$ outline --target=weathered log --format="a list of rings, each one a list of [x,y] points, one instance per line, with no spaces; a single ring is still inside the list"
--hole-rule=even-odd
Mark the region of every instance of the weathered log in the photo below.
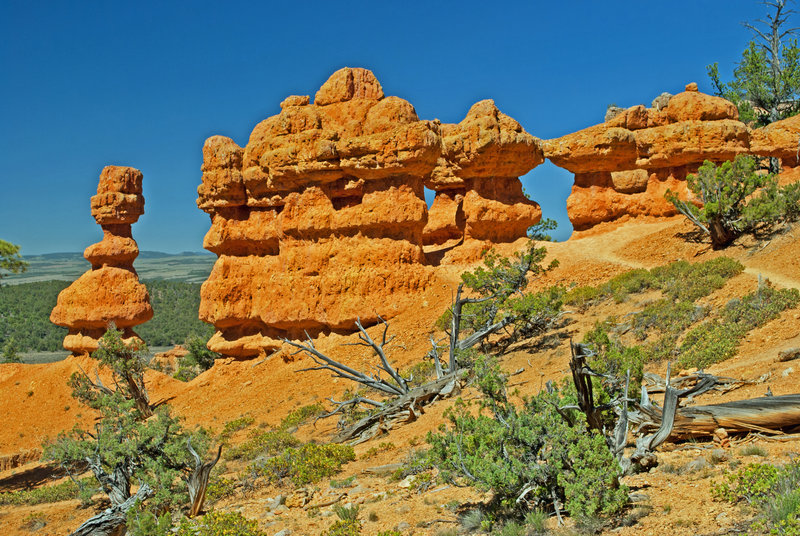
[[[778,433],[782,430],[800,426],[800,394],[761,397],[719,404],[679,408],[675,416],[671,438],[681,438],[711,435],[717,428],[722,428],[729,432],[743,432],[756,431],[766,433]],[[649,409],[641,408],[645,418],[640,428],[644,430],[656,428],[661,422],[661,409],[653,406]]]

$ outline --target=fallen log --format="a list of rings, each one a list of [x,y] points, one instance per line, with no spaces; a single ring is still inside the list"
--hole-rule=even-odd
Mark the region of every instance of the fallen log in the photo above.
[[[674,439],[711,435],[717,428],[722,428],[731,433],[755,431],[765,433],[778,434],[785,430],[800,426],[800,393],[780,396],[768,396],[711,405],[684,407],[678,409],[674,419],[674,425],[669,438]],[[661,409],[655,406],[639,407],[639,414],[630,421],[639,421],[639,430],[657,429],[661,421]]]

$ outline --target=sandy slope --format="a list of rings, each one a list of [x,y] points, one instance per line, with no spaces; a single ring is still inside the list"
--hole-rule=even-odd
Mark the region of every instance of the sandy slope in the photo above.
[[[729,296],[753,290],[760,274],[779,286],[800,287],[800,226],[761,244],[745,243],[720,252],[711,250],[706,243],[689,241],[692,228],[680,218],[665,220],[636,220],[614,225],[607,224],[562,243],[548,244],[549,257],[558,259],[561,266],[532,284],[537,287],[558,284],[596,284],[631,268],[656,266],[684,258],[696,263],[724,254],[743,262],[747,270],[708,299],[710,304],[724,305]],[[185,384],[156,372],[148,373],[147,380],[153,402],[167,401],[185,420],[218,430],[226,422],[247,413],[259,423],[275,424],[292,409],[329,397],[339,397],[349,385],[322,372],[298,372],[312,364],[308,358],[286,351],[260,361],[219,360],[211,370]],[[77,424],[89,426],[92,416],[71,398],[65,380],[80,366],[89,371],[93,364],[88,359],[73,358],[46,365],[0,365],[0,457],[39,447],[43,440]],[[730,525],[740,514],[727,506],[710,500],[708,479],[720,474],[720,466],[706,472],[681,476],[660,471],[631,478],[629,484],[649,495],[653,511],[635,526],[619,530],[619,534],[652,534],[669,527],[676,534],[710,533]],[[795,309],[750,334],[735,358],[711,368],[714,373],[753,379],[769,374],[767,381],[720,396],[709,394],[707,402],[762,395],[769,387],[775,395],[798,391],[800,365],[774,362],[779,350],[800,344],[800,310]],[[454,516],[439,506],[453,499],[477,500],[478,493],[447,489],[416,495],[376,477],[358,476],[361,492],[351,494],[369,503],[371,495],[388,490],[392,498],[369,507],[380,512],[378,521],[365,528],[365,535],[390,528],[402,521],[409,522],[415,534],[431,534],[448,525],[444,522],[425,527],[414,527],[415,522]],[[417,309],[401,314],[391,322],[391,333],[396,335],[390,356],[401,368],[409,366],[428,350],[432,324],[449,303],[457,281],[458,269],[442,269],[440,282],[419,298]],[[559,347],[535,353],[521,347],[504,357],[503,366],[510,371],[522,370],[512,381],[524,393],[535,393],[548,379],[560,379],[567,371],[568,346],[565,339]],[[397,448],[375,458],[351,463],[344,476],[356,474],[366,467],[397,461],[441,421],[441,413],[451,402],[445,402],[430,408],[422,419],[356,449],[359,454],[383,440],[393,443]],[[262,504],[278,491],[269,489],[235,503],[249,516],[260,519],[273,533],[290,526],[297,534],[318,533],[332,522],[330,518],[311,518],[302,510],[267,517]],[[53,520],[44,533],[89,517],[86,512],[73,513],[74,505],[14,509],[0,508],[0,524],[6,527],[18,526],[25,515],[36,510],[47,511]],[[360,368],[367,368],[371,356],[364,348],[343,345],[355,337],[332,334],[315,341],[319,349]],[[665,462],[679,464],[704,456],[706,443],[662,455]],[[334,431],[335,422],[328,420],[300,430],[301,435],[322,440]],[[800,441],[769,443],[770,454],[777,459],[800,447]],[[633,301],[596,310],[596,315],[623,314],[641,305]],[[576,339],[589,329],[596,318],[581,318],[568,328]],[[0,473],[0,489],[11,480],[7,471]]]

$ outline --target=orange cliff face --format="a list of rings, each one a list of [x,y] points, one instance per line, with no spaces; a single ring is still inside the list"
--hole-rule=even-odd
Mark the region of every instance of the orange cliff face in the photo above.
[[[336,71],[318,91],[312,105],[308,96],[290,96],[281,103],[281,112],[256,125],[244,149],[222,135],[209,138],[203,148],[202,184],[198,187],[198,206],[212,217],[203,246],[220,257],[201,291],[200,318],[218,329],[208,347],[226,355],[241,357],[255,356],[279,347],[281,337],[298,338],[326,331],[353,331],[358,318],[365,324],[392,317],[410,306],[435,278],[422,246],[450,241],[513,241],[525,236],[526,228],[540,219],[539,206],[524,198],[517,177],[542,161],[540,143],[487,100],[475,105],[459,126],[419,120],[412,104],[397,97],[385,97],[380,83],[368,69],[346,68]],[[429,216],[424,197],[424,185],[437,190],[437,200]]]
[[[107,166],[102,171],[96,195],[91,198],[91,212],[97,223],[101,225],[104,235],[102,241],[87,248],[83,256],[91,263],[92,268],[59,294],[57,304],[51,313],[50,319],[53,323],[69,328],[69,332],[64,341],[64,347],[76,355],[97,350],[99,339],[105,332],[110,322],[115,323],[126,339],[137,337],[132,328],[151,319],[153,314],[146,288],[139,281],[132,264],[139,252],[137,244],[131,235],[131,226],[144,212],[144,199],[142,195],[142,172],[131,167]]]
[[[732,159],[738,154],[754,154],[780,157],[787,166],[796,167],[797,140],[800,133],[800,120],[797,116],[754,131],[738,120],[737,108],[727,100],[698,92],[696,84],[688,84],[685,91],[669,98],[666,106],[647,108],[641,105],[629,108],[603,123],[559,138],[544,141],[544,153],[553,163],[574,173],[575,182],[567,203],[567,211],[574,228],[580,232],[599,223],[627,216],[671,216],[678,212],[663,196],[668,189],[685,198],[688,194],[685,180],[687,175],[695,172],[705,160],[719,162]]]

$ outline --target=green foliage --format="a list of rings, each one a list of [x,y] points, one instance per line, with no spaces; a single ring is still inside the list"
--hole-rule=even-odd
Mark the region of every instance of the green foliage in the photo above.
[[[148,418],[152,413],[144,384],[144,373],[147,348],[139,339],[126,343],[122,338],[122,332],[111,325],[99,341],[99,347],[91,356],[100,362],[100,366],[111,370],[116,390],[95,384],[85,372],[74,372],[68,383],[73,391],[72,396],[91,408],[98,409],[108,403],[111,395],[119,395],[122,399],[134,401],[137,413],[136,418]]]
[[[2,282],[2,278],[6,277],[10,274],[25,272],[28,267],[28,263],[24,261],[19,253],[20,246],[12,244],[6,241],[0,239],[0,283]]]
[[[268,430],[263,432],[254,432],[248,440],[239,445],[235,446],[228,450],[227,456],[233,459],[252,460],[260,456],[273,456],[285,450],[285,449],[299,446],[302,443],[290,433],[285,430]]]
[[[329,530],[325,532],[325,536],[359,536],[361,533],[361,525],[359,521],[337,520],[330,528]]]
[[[288,479],[296,486],[303,486],[320,480],[338,473],[344,463],[355,460],[355,454],[352,447],[347,445],[309,443],[298,447],[287,448],[275,456],[256,463],[253,468],[257,474],[273,484]]]
[[[266,536],[266,533],[260,530],[256,521],[247,519],[238,512],[224,512],[212,511],[201,517],[190,520],[188,519],[183,519],[177,531],[177,536]]]
[[[583,307],[600,300],[612,298],[618,303],[625,301],[630,294],[640,293],[649,290],[661,290],[669,300],[692,302],[722,287],[728,279],[742,272],[744,267],[735,260],[725,257],[721,257],[712,260],[693,264],[683,260],[649,270],[643,269],[635,269],[618,275],[598,287],[578,287],[569,291],[564,298],[565,304]]]
[[[139,336],[151,346],[169,346],[188,342],[187,339],[197,339],[198,351],[203,354],[198,356],[198,364],[211,360],[213,366],[213,354],[208,349],[203,350],[201,341],[207,341],[214,332],[213,327],[200,321],[198,317],[200,298],[200,284],[178,281],[150,280],[144,282],[147,287],[154,313],[154,317],[148,322],[136,328]]]
[[[483,399],[480,410],[477,414],[461,399],[445,415],[451,426],[442,425],[438,434],[429,434],[430,458],[440,471],[440,476],[447,480],[465,480],[483,490],[491,490],[500,506],[511,509],[516,507],[518,497],[525,491],[524,502],[530,507],[546,507],[552,504],[551,489],[555,491],[571,515],[577,518],[612,515],[620,510],[627,501],[626,489],[618,484],[619,467],[610,453],[602,436],[589,430],[579,414],[571,416],[572,423],[566,421],[555,407],[563,405],[558,392],[543,392],[534,397],[525,399],[523,407],[518,407],[508,399],[507,381],[493,360],[485,358],[476,362],[476,376]]]
[[[282,420],[279,426],[279,429],[284,430],[289,430],[297,427],[303,424],[312,418],[313,418],[325,412],[324,408],[321,403],[313,403],[315,404],[306,405],[292,411],[284,418]]]
[[[62,343],[68,329],[50,323],[49,316],[56,303],[58,293],[69,284],[61,281],[49,281],[36,283],[25,283],[16,285],[0,286],[0,348],[13,338],[20,352],[31,351],[63,351]]]
[[[232,495],[236,488],[236,484],[233,480],[218,476],[212,476],[209,480],[206,492],[206,501],[212,503]]]
[[[359,515],[360,509],[358,505],[348,506],[337,504],[333,507],[334,513],[343,521],[357,521]]]
[[[18,346],[15,339],[13,338],[8,339],[2,347],[2,362],[9,363],[21,363],[22,361],[19,355],[18,350]]]
[[[179,360],[178,369],[174,375],[175,378],[184,381],[190,381],[204,371],[212,367],[215,360],[221,357],[221,354],[211,351],[207,346],[209,336],[203,337],[196,334],[191,334],[185,339],[184,347],[189,352]]]
[[[153,415],[148,405],[142,407],[141,396],[146,400],[142,376],[141,346],[127,345],[121,340],[120,332],[112,328],[102,337],[95,357],[112,370],[115,376],[116,390],[93,387],[87,376],[73,376],[70,381],[74,397],[98,411],[99,418],[91,432],[75,428],[69,433],[60,433],[56,439],[44,444],[43,459],[57,463],[72,474],[84,471],[87,461],[104,492],[119,502],[130,497],[130,485],[147,484],[155,491],[145,504],[138,507],[143,515],[135,522],[147,527],[158,525],[161,521],[144,513],[159,514],[186,504],[188,492],[184,474],[196,465],[187,448],[189,442],[198,452],[205,453],[208,448],[208,438],[202,430],[189,431],[182,427],[179,419],[171,415],[169,406],[160,406]],[[133,393],[141,388],[139,395]]]
[[[776,467],[770,464],[750,464],[734,473],[728,474],[723,482],[712,485],[712,494],[716,499],[734,503],[746,501],[758,514],[758,518],[752,527],[760,532],[778,535],[800,535],[800,462],[795,459],[784,467]]]
[[[526,250],[504,258],[492,250],[485,254],[482,266],[461,275],[463,286],[470,290],[479,302],[465,303],[461,311],[460,331],[464,333],[479,332],[497,324],[510,325],[512,330],[507,340],[512,341],[542,333],[551,328],[560,315],[564,292],[561,288],[555,287],[533,294],[524,294],[530,277],[540,275],[556,267],[559,261],[554,260],[548,265],[543,265],[547,249],[535,247],[535,242],[531,241]],[[436,327],[449,333],[452,320],[452,310],[448,309],[437,321]]]
[[[769,174],[763,174],[756,171],[756,160],[750,156],[738,155],[733,162],[727,161],[718,166],[712,162],[706,160],[695,175],[687,175],[687,187],[702,203],[701,207],[679,199],[676,194],[668,190],[665,196],[671,203],[701,230],[710,236],[712,244],[715,248],[725,247],[741,234],[767,228],[793,217],[798,211],[795,188],[778,187],[776,176]]]
[[[222,430],[217,436],[218,440],[226,444],[233,434],[237,432],[245,429],[253,424],[255,420],[250,414],[246,414],[225,423]]]
[[[63,351],[62,343],[68,329],[50,323],[49,316],[56,303],[58,294],[70,284],[64,281],[47,281],[0,286],[0,348],[12,336],[18,343],[20,352],[35,351]],[[177,281],[145,281],[154,311],[154,318],[137,328],[137,332],[148,346],[164,346],[184,343],[191,336],[207,341],[214,329],[198,319],[200,284]]]
[[[378,532],[376,536],[402,536],[401,532],[397,530],[384,530],[386,531],[382,531]]]
[[[800,301],[800,292],[796,289],[775,289],[766,286],[755,292],[729,302],[719,317],[698,326],[688,332],[679,349],[680,355],[677,364],[684,368],[694,367],[703,368],[732,357],[735,353],[740,341],[750,330],[763,325],[780,314],[784,309],[796,307]]]
[[[169,512],[165,512],[159,515],[150,511],[133,508],[128,511],[127,516],[126,525],[127,529],[126,536],[171,536],[173,524],[171,516]]]
[[[542,241],[553,241],[552,236],[548,232],[556,229],[558,225],[556,221],[547,217],[546,219],[541,220],[536,224],[530,227],[527,231],[527,235],[531,240]]]
[[[755,41],[751,41],[743,52],[741,61],[734,70],[734,79],[726,84],[721,81],[717,62],[705,67],[717,94],[733,102],[739,110],[740,120],[753,126],[760,127],[798,113],[797,97],[800,90],[800,52],[795,39],[781,47],[778,58],[783,68],[776,78],[772,68],[770,54]]]
[[[329,484],[331,488],[335,489],[339,489],[343,488],[350,487],[355,483],[355,475],[351,475],[351,476],[341,480],[331,479]]]
[[[53,503],[80,498],[81,487],[89,484],[89,479],[84,479],[78,482],[70,480],[54,485],[44,486],[27,490],[23,490],[8,492],[0,492],[0,505],[33,505],[47,503]]]
[[[598,322],[593,329],[586,334],[583,341],[597,354],[589,359],[587,364],[596,372],[620,378],[624,378],[629,369],[633,386],[641,383],[643,376],[643,367],[646,355],[640,347],[626,347],[618,339],[608,334],[608,324]]]

